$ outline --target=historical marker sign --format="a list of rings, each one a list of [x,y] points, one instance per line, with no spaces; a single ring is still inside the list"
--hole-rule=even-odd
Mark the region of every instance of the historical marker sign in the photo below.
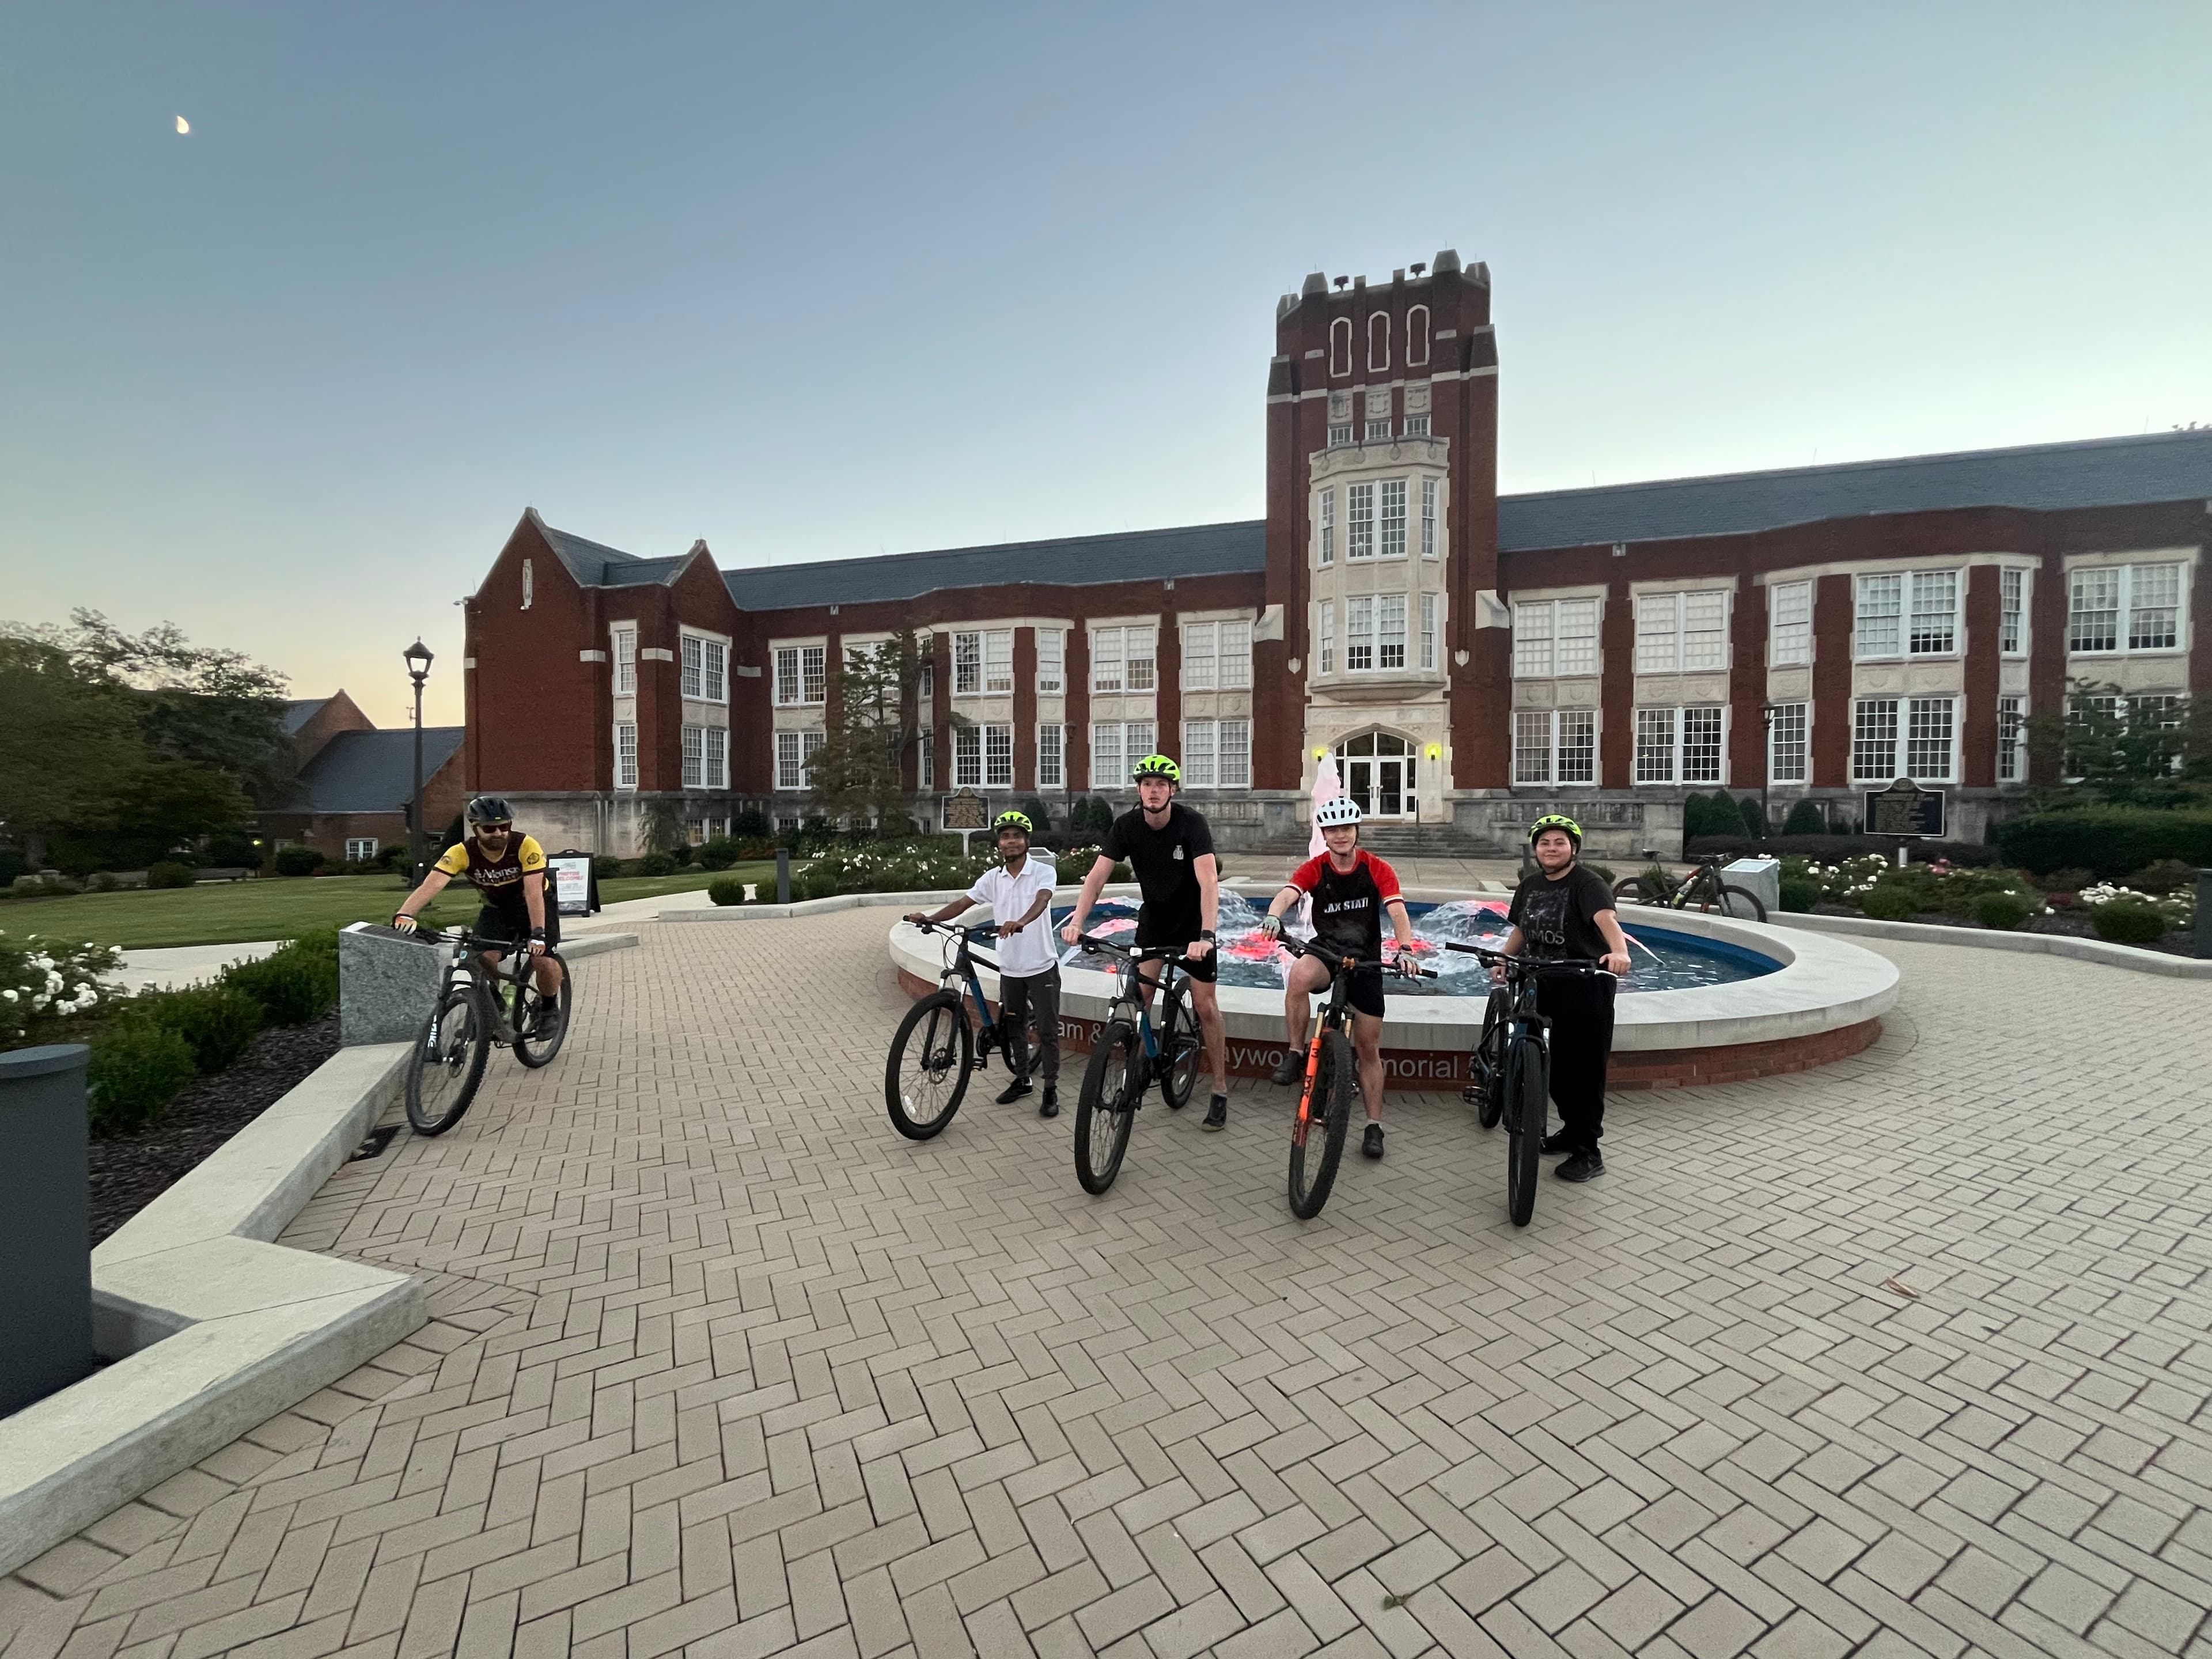
[[[963,787],[945,799],[943,808],[943,827],[947,830],[970,831],[986,830],[989,824],[988,805],[972,787]]]
[[[1899,778],[1886,788],[1864,793],[1866,835],[1941,839],[1946,835],[1946,793],[1922,787],[1909,779]]]

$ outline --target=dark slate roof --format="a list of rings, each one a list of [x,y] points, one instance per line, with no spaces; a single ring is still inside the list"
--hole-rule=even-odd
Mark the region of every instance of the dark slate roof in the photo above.
[[[2212,429],[1643,483],[1501,497],[1498,539],[1503,550],[1523,550],[1753,532],[1811,522],[1896,514],[1995,506],[2045,511],[2212,498]]]
[[[296,735],[311,719],[331,701],[329,697],[287,701],[282,723],[284,734],[288,736]]]
[[[341,732],[319,750],[301,774],[303,799],[290,810],[319,813],[388,812],[400,810],[412,794],[413,733],[411,727]],[[464,726],[429,727],[423,728],[423,775],[426,781],[460,748],[466,732]]]
[[[1252,520],[840,560],[738,568],[723,573],[734,601],[744,609],[763,611],[823,605],[909,599],[941,588],[1024,583],[1073,586],[1138,580],[1256,572],[1265,567],[1265,521]]]
[[[617,581],[612,576],[616,569],[649,562],[658,564],[663,561],[642,561],[630,554],[547,526],[539,520],[538,527],[550,546],[579,585],[586,587],[631,584],[628,580]]]

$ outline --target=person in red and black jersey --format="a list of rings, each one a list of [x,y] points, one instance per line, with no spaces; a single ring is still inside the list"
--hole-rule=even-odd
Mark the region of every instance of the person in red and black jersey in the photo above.
[[[1412,954],[1414,934],[1393,867],[1357,846],[1361,810],[1352,799],[1341,796],[1323,803],[1315,812],[1328,851],[1299,866],[1273,900],[1261,929],[1269,939],[1280,935],[1283,916],[1302,898],[1311,898],[1315,944],[1335,957],[1349,956],[1368,965],[1355,974],[1347,1000],[1352,1011],[1352,1034],[1368,1117],[1363,1144],[1364,1156],[1378,1159],[1383,1156],[1382,1100],[1385,1076],[1380,1047],[1385,1011],[1382,923],[1387,908],[1399,951],[1392,966],[1407,975],[1419,971]],[[1310,995],[1328,988],[1333,974],[1325,961],[1302,955],[1294,961],[1287,975],[1285,1003],[1288,1047],[1272,1079],[1278,1085],[1290,1084],[1304,1073]]]

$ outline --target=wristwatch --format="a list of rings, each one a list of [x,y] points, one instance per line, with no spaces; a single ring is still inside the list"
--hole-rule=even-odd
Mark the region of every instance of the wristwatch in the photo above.
[[[543,940],[545,935],[545,930],[541,927],[533,927],[529,931],[529,937],[533,940]]]
[[[1208,943],[1216,942],[1216,933],[1214,929],[1202,929],[1200,936],[1202,940]]]

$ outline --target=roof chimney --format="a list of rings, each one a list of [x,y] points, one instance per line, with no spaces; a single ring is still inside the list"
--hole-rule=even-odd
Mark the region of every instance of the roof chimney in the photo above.
[[[1316,270],[1304,278],[1301,291],[1302,296],[1307,296],[1325,295],[1328,288],[1328,278],[1322,271]]]
[[[1436,256],[1433,264],[1436,273],[1439,276],[1459,273],[1462,269],[1461,260],[1455,249],[1441,250]]]

